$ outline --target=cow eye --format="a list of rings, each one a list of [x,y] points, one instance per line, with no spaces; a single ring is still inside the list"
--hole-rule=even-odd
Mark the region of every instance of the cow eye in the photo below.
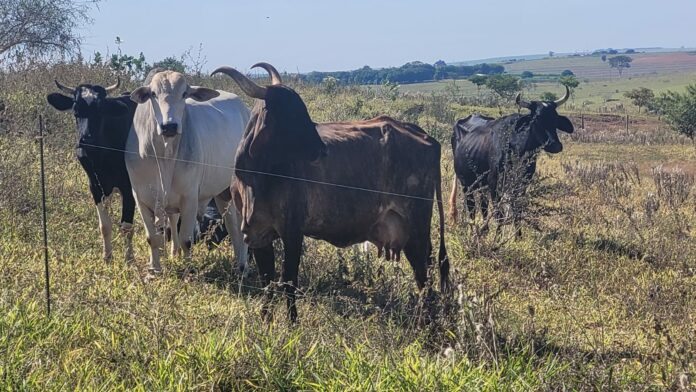
[[[184,92],[182,96],[182,98],[186,98],[187,96],[187,92]]]
[[[153,98],[155,98],[156,100],[157,96],[155,92],[151,92],[152,99]]]

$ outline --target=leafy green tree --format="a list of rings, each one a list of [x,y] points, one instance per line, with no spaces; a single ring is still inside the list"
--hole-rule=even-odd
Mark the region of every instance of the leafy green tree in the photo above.
[[[170,56],[162,60],[153,63],[152,68],[157,68],[157,67],[165,69],[182,73],[186,73],[186,67],[183,60],[175,58]]]
[[[121,54],[119,50],[119,54],[113,54],[110,59],[108,63],[109,67],[117,71],[124,71],[130,73],[135,76],[140,76],[148,69],[144,54],[141,52],[138,57],[127,55]]]
[[[543,92],[540,96],[540,100],[545,101],[554,101],[558,99],[558,97],[555,93],[551,92]]]
[[[47,0],[0,0],[0,58],[14,55],[25,59],[54,54],[68,54],[77,53],[83,38],[79,34],[80,27],[91,21],[88,12],[95,1]]]
[[[480,95],[480,91],[481,87],[485,85],[488,78],[488,76],[480,74],[476,74],[469,77],[468,80],[472,83],[476,85],[478,95]]]
[[[638,112],[639,114],[642,107],[648,107],[655,98],[655,94],[650,88],[640,87],[624,93],[624,96],[630,99],[634,105],[638,107]]]
[[[580,83],[578,79],[577,79],[575,75],[569,75],[567,76],[561,76],[559,79],[559,83],[564,86],[567,86],[570,92],[572,98],[574,96],[574,92],[577,87],[578,87]]]
[[[633,60],[630,56],[622,55],[618,55],[620,56],[616,56],[608,58],[609,63],[611,68],[613,68],[617,70],[619,74],[619,77],[621,77],[624,70],[630,68]]]
[[[534,74],[530,71],[523,71],[520,75],[521,78],[526,79],[533,78],[534,76]]]
[[[567,69],[565,70],[563,70],[560,75],[563,76],[575,76],[575,75],[572,70]]]
[[[101,65],[103,61],[103,59],[102,54],[98,51],[94,53],[93,64],[97,65]]]
[[[655,101],[655,105],[663,115],[665,120],[675,131],[688,137],[693,140],[696,133],[696,83],[686,87],[686,93],[681,93],[669,91],[660,95]]]
[[[488,88],[501,98],[507,101],[511,101],[514,97],[521,89],[520,81],[518,77],[508,74],[499,74],[497,75],[493,75],[488,77],[485,84]]]

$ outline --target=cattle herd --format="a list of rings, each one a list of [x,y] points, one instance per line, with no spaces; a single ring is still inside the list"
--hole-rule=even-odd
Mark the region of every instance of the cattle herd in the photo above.
[[[245,94],[257,100],[252,111],[233,93],[189,85],[181,73],[159,69],[151,70],[142,87],[114,98],[107,96],[119,87],[119,82],[107,88],[86,83],[72,88],[55,81],[61,93],[48,94],[47,100],[56,110],[73,112],[77,131],[76,155],[89,180],[89,188],[97,208],[105,261],[112,258],[112,223],[103,202],[117,189],[123,200],[120,227],[124,234],[126,262],[134,259],[132,246],[133,220],[136,204],[142,219],[150,248],[149,274],[154,277],[161,272],[160,255],[168,236],[171,240],[171,252],[191,259],[191,248],[201,230],[199,224],[221,219],[230,235],[239,271],[246,271],[249,252],[253,256],[264,287],[276,281],[273,241],[280,238],[284,250],[280,282],[288,301],[289,318],[296,321],[295,293],[304,236],[321,239],[339,248],[370,241],[387,260],[400,260],[402,251],[413,269],[418,289],[425,287],[434,257],[430,236],[433,202],[437,205],[439,224],[439,245],[437,255],[441,292],[449,291],[449,264],[444,241],[445,220],[441,193],[440,144],[417,125],[382,116],[358,122],[314,123],[299,93],[284,84],[278,71],[268,63],[257,63],[270,74],[270,86],[261,86],[234,68],[221,67],[212,72],[230,76]],[[473,191],[487,189],[494,204],[500,200],[496,186],[512,159],[522,160],[526,179],[533,177],[538,150],[557,153],[563,149],[556,131],[573,132],[572,123],[555,110],[568,99],[568,91],[556,102],[523,102],[518,94],[517,105],[531,112],[494,119],[475,114],[456,122],[451,140],[456,177],[465,189],[466,205],[472,218],[475,210]],[[456,217],[456,181],[450,199],[450,214]],[[268,306],[274,290],[270,290],[261,313],[270,315]],[[481,198],[482,213],[487,214],[487,203]],[[216,243],[225,233],[217,231]]]

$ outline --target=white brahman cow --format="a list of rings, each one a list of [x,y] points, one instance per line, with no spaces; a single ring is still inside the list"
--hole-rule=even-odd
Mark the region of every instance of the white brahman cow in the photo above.
[[[225,224],[231,237],[239,268],[242,272],[246,269],[248,250],[240,231],[240,218],[237,209],[228,205],[231,201],[229,187],[232,179],[235,153],[249,118],[249,110],[237,96],[232,93],[188,85],[183,74],[171,71],[162,71],[153,75],[146,85],[133,91],[130,98],[138,104],[127,141],[125,159],[137,205],[144,223],[151,251],[149,268],[151,273],[161,272],[160,249],[164,247],[163,227],[168,217],[172,228],[176,228],[180,216],[181,220],[180,231],[172,230],[172,253],[176,255],[182,248],[187,262],[191,257],[191,248],[197,216],[214,197],[219,210],[224,213]]]

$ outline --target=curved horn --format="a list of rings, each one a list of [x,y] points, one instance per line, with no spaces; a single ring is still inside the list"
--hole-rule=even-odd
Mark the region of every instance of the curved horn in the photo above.
[[[257,67],[262,68],[268,72],[271,78],[271,85],[275,85],[282,84],[282,81],[279,73],[273,66],[268,63],[264,62],[259,62],[251,66],[251,68],[255,68]]]
[[[558,106],[560,106],[566,102],[570,96],[570,93],[569,88],[566,84],[565,89],[566,87],[566,92],[564,96],[561,98],[555,101],[554,102],[558,108]]]
[[[220,73],[226,74],[232,78],[246,94],[253,98],[261,99],[265,99],[267,92],[267,88],[259,86],[247,77],[235,69],[227,66],[223,66],[218,68],[211,73],[211,76]]]
[[[117,82],[114,84],[105,88],[107,94],[114,92],[120,85],[121,82],[120,77],[117,77]]]
[[[75,92],[75,88],[62,85],[61,83],[56,80],[54,80],[55,83],[58,88],[59,89],[65,93],[71,95],[69,96],[74,96]]]
[[[520,107],[529,109],[530,105],[531,107],[530,103],[521,99],[521,93],[518,93],[516,96],[515,100],[516,104]]]

